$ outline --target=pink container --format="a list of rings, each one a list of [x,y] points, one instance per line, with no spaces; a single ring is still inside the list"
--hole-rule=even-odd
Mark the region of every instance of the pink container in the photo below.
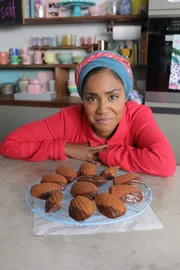
[[[91,6],[93,7],[89,7],[88,10],[91,16],[98,16],[102,14],[103,10],[100,6]]]
[[[30,79],[28,85],[28,93],[31,94],[41,94],[43,92],[42,89],[42,85],[40,80],[38,79]]]
[[[6,52],[0,52],[0,63],[1,65],[5,65],[8,64],[8,53]]]

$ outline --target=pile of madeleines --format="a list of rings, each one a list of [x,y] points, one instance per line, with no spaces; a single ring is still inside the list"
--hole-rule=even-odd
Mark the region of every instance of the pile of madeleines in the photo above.
[[[69,216],[77,221],[83,221],[93,215],[97,207],[98,211],[105,216],[112,219],[125,215],[126,209],[125,203],[132,203],[134,204],[139,202],[143,199],[143,195],[139,187],[142,182],[141,177],[137,174],[131,173],[115,176],[120,168],[117,166],[108,167],[101,172],[100,175],[97,175],[97,169],[92,163],[86,162],[82,164],[77,172],[72,168],[66,165],[61,165],[57,167],[55,173],[43,175],[40,183],[36,184],[31,187],[31,196],[41,199],[46,200],[45,207],[45,213],[54,213],[60,210],[62,205],[63,191],[67,185],[73,183],[70,190],[73,197],[69,205]],[[98,188],[109,181],[113,181],[113,185],[111,185],[108,192],[98,192]]]

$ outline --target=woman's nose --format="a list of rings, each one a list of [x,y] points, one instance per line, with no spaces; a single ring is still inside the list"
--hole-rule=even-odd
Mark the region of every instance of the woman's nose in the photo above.
[[[102,114],[106,114],[108,111],[108,105],[106,101],[103,100],[98,102],[97,113]]]

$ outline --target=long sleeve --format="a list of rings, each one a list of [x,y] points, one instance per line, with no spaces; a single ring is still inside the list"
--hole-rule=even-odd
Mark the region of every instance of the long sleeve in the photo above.
[[[52,116],[42,120],[30,123],[17,129],[9,134],[0,145],[0,154],[7,157],[14,159],[21,159],[31,161],[41,161],[49,159],[59,160],[67,158],[64,153],[64,145],[67,140],[65,135],[66,133],[66,122],[62,111]]]
[[[109,166],[119,165],[122,169],[132,172],[140,172],[164,177],[168,177],[172,175],[175,171],[176,165],[176,161],[171,147],[169,143],[157,125],[154,119],[151,110],[145,106],[139,113],[134,116],[130,130],[131,138],[132,136],[133,146],[126,143],[119,145],[111,145],[107,148],[105,152],[101,152],[99,156],[102,162]]]

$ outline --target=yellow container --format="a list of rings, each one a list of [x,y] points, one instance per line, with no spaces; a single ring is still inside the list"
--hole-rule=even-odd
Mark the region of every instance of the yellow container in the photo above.
[[[72,35],[64,35],[63,41],[63,45],[66,46],[72,46]]]
[[[147,6],[148,2],[148,0],[132,0],[132,14],[136,15],[141,14],[142,14],[141,10],[143,7],[143,9]]]

